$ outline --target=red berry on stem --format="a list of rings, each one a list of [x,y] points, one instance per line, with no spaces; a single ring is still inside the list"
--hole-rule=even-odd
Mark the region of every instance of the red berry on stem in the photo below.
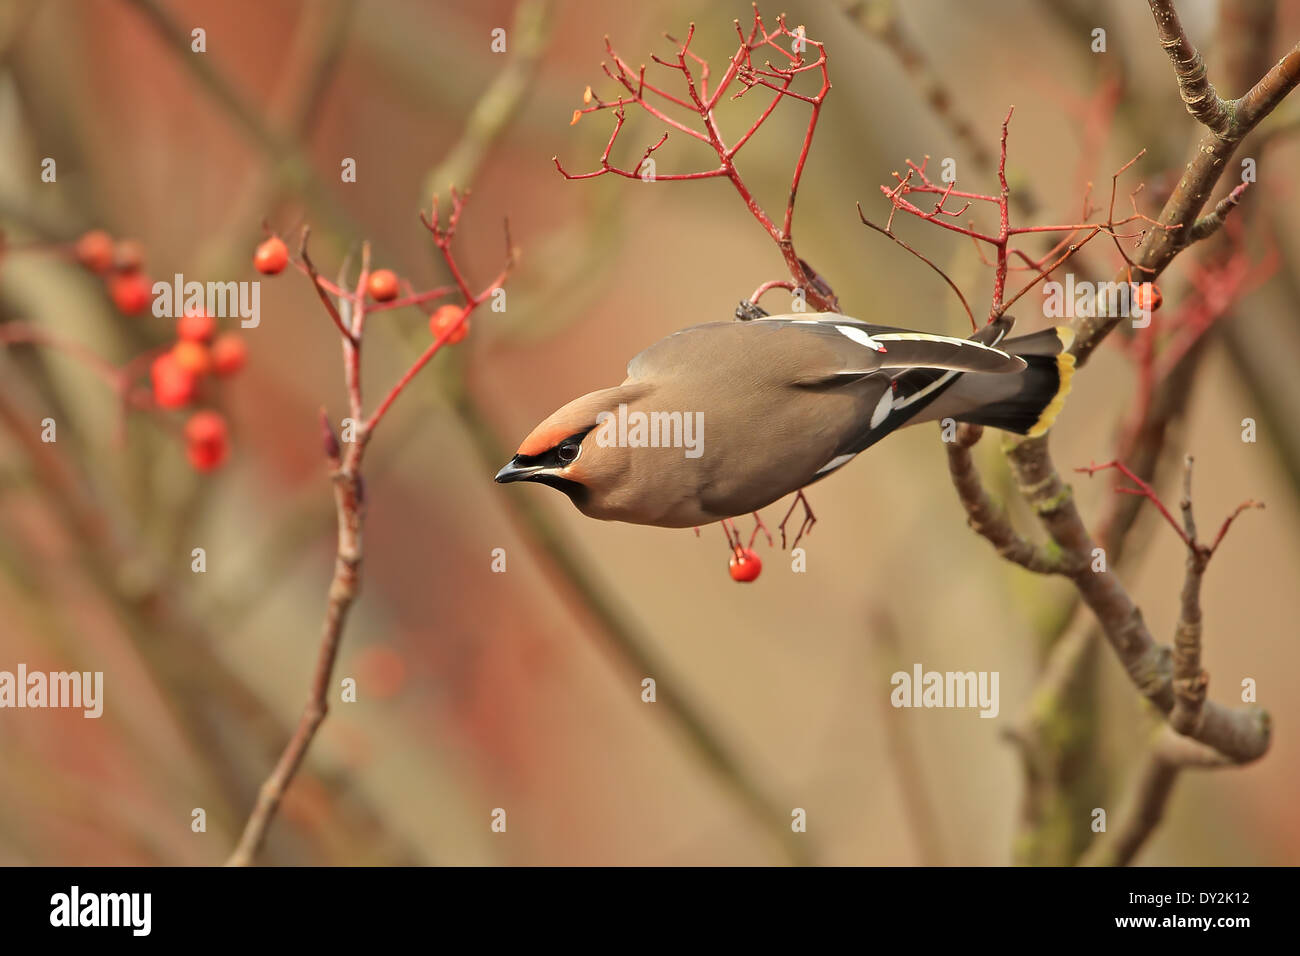
[[[212,411],[200,411],[191,416],[184,428],[184,434],[187,444],[187,457],[192,467],[199,471],[210,471],[220,466],[225,460],[229,452],[228,430],[225,420],[219,413]]]
[[[391,301],[397,297],[399,288],[398,278],[393,271],[386,269],[381,269],[373,272],[369,275],[367,282],[367,289],[370,296],[377,301],[382,302]]]
[[[254,257],[254,264],[256,269],[263,274],[274,275],[280,273],[288,263],[288,250],[284,242],[279,237],[273,236],[264,241],[257,247]]]
[[[733,553],[730,562],[729,569],[732,579],[738,582],[751,582],[757,579],[762,569],[762,562],[756,552],[748,548]]]
[[[118,310],[125,315],[135,315],[145,310],[152,298],[152,287],[148,279],[139,272],[132,271],[116,274],[108,280],[108,292]]]
[[[213,369],[218,376],[227,376],[235,374],[246,364],[248,349],[243,339],[232,333],[225,333],[216,339],[211,348],[211,353]]]
[[[195,396],[197,389],[197,380],[195,376],[176,361],[171,352],[167,352],[155,359],[151,366],[151,378],[155,400],[161,408],[180,408],[189,404]]]
[[[444,305],[436,309],[430,317],[429,325],[430,331],[435,339],[440,338],[446,330],[454,325],[460,318],[464,311],[461,307],[452,305]],[[446,340],[445,344],[454,345],[463,340],[469,331],[469,322],[467,318]]]
[[[213,337],[216,331],[216,320],[202,311],[183,315],[177,322],[177,335],[179,339],[203,343],[209,342]]]
[[[83,266],[95,274],[104,274],[113,265],[113,242],[108,233],[102,230],[90,230],[80,237],[75,244],[74,250],[77,261]]]
[[[202,445],[192,444],[187,446],[186,452],[189,463],[196,471],[205,472],[214,470],[223,464],[227,456],[227,449],[225,445]]]
[[[1163,298],[1162,294],[1158,286],[1149,282],[1139,284],[1136,297],[1137,303],[1144,313],[1150,313],[1160,308]]]

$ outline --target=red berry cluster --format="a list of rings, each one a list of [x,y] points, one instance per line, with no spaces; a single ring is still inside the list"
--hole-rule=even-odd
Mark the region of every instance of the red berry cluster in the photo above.
[[[177,321],[175,342],[155,358],[149,366],[152,400],[160,409],[184,409],[198,401],[203,380],[209,377],[230,377],[246,364],[248,349],[243,339],[232,333],[219,334],[216,319],[202,312],[187,313]],[[96,275],[104,277],[108,294],[123,315],[136,315],[148,308],[152,298],[152,284],[144,273],[144,250],[137,241],[126,239],[114,240],[106,231],[96,229],[86,232],[72,245],[72,253],[77,262]],[[229,455],[228,425],[217,411],[206,410],[195,412],[183,428],[189,462],[196,470],[207,472],[220,466]],[[258,267],[264,271],[280,271],[288,257],[281,241],[279,266],[275,269]],[[274,266],[275,250],[270,250],[269,263]]]
[[[177,339],[171,347],[154,359],[150,371],[154,400],[160,408],[177,409],[188,407],[198,399],[202,381],[209,376],[225,378],[238,372],[247,361],[247,347],[243,339],[232,333],[218,334],[216,319],[201,312],[186,314],[177,321]],[[228,439],[225,421],[217,412],[201,410],[192,416],[185,428],[189,462],[199,471],[210,471],[223,463],[228,453]]]
[[[79,263],[94,274],[104,277],[108,293],[117,309],[124,315],[135,315],[145,311],[152,298],[152,284],[143,272],[144,256],[142,247],[134,240],[124,239],[115,241],[104,230],[91,230],[80,237],[73,245],[73,254]]]

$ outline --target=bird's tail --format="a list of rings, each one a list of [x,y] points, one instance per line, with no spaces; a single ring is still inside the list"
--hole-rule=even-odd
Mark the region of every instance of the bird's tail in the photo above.
[[[1068,327],[1062,326],[1023,336],[1003,340],[996,347],[1024,359],[1028,367],[1012,376],[978,376],[980,386],[997,390],[976,407],[954,416],[957,420],[989,426],[1033,437],[1043,434],[1050,428],[1061,409],[1070,390],[1076,359],[1068,350],[1073,342],[1073,331]],[[962,379],[977,378],[969,375]]]

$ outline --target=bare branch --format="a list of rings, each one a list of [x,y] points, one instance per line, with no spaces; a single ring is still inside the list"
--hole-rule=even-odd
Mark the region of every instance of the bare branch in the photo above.
[[[966,511],[970,527],[992,544],[1000,556],[1033,572],[1044,574],[1067,574],[1070,570],[1061,553],[1051,554],[1021,537],[1014,529],[1005,511],[991,500],[982,484],[970,450],[983,434],[983,426],[964,424],[958,425],[954,441],[945,443],[950,473],[959,498]]]

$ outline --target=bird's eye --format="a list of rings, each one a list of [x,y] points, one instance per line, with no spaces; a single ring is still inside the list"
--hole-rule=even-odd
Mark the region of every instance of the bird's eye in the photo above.
[[[567,464],[571,463],[576,460],[581,449],[580,443],[572,441],[566,441],[558,446],[557,451],[557,456],[560,462]]]

